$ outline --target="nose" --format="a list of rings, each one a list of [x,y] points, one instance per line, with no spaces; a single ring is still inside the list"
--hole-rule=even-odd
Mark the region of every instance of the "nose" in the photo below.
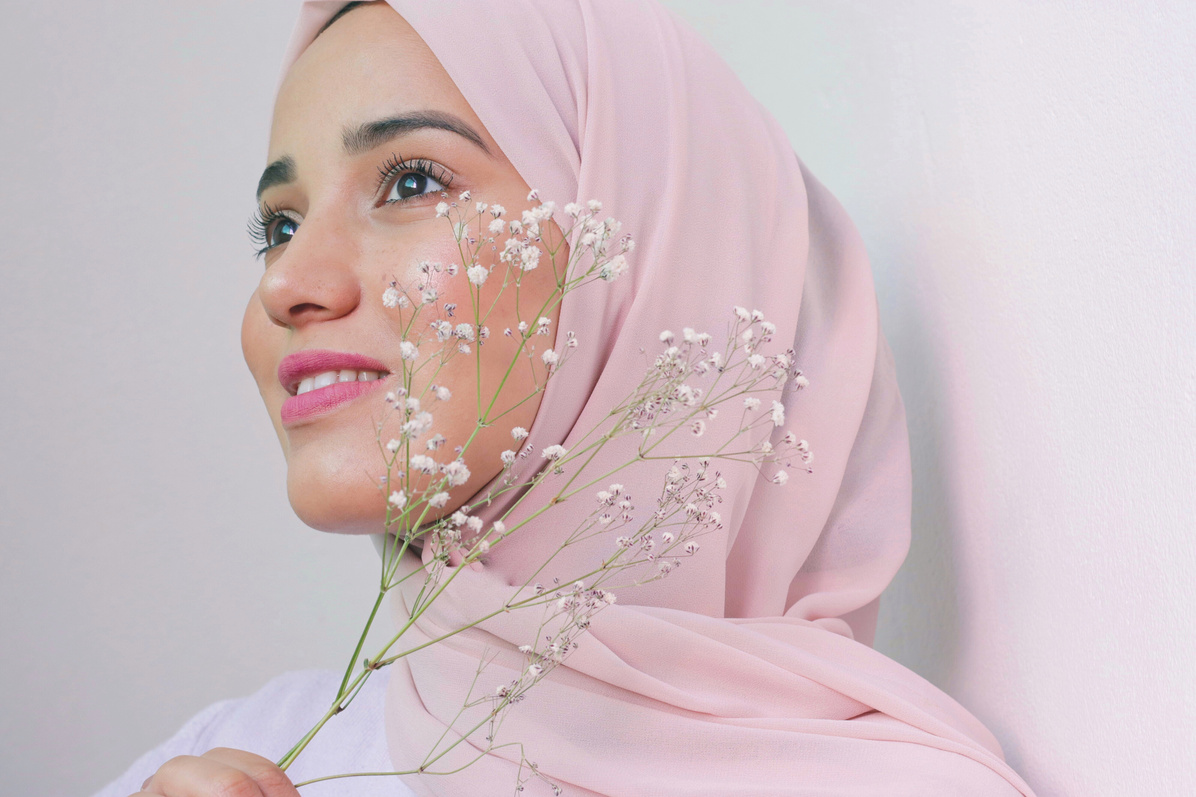
[[[285,244],[285,248],[265,270],[259,289],[259,295],[267,316],[278,326],[297,329],[313,322],[330,320],[350,314],[361,301],[361,284],[353,264],[359,253],[357,243],[331,219],[323,220],[309,215],[302,223],[292,239]]]

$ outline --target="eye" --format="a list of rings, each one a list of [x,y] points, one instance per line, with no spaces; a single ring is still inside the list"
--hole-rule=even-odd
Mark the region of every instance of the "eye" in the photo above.
[[[403,162],[397,155],[393,155],[379,170],[380,175],[379,188],[390,183],[384,199],[385,204],[403,202],[430,194],[435,194],[445,191],[452,184],[452,174],[434,162],[422,158]]]
[[[256,256],[260,257],[270,250],[291,240],[298,228],[299,222],[283,212],[266,204],[261,209],[257,210],[249,221],[248,230],[251,241],[258,247]]]

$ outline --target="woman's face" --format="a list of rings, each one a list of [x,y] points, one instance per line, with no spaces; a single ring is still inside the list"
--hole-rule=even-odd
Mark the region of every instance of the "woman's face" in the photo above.
[[[376,421],[386,418],[381,442],[398,435],[399,415],[388,411],[383,397],[399,385],[401,312],[384,306],[382,296],[392,282],[416,295],[420,261],[461,264],[450,221],[436,217],[436,204],[469,189],[472,199],[501,204],[514,219],[529,206],[529,187],[504,155],[432,53],[413,29],[385,2],[353,9],[318,36],[289,71],[277,99],[259,204],[265,223],[264,274],[246,309],[242,327],[243,351],[288,460],[288,496],[299,518],[316,529],[352,533],[381,532],[387,506],[377,484],[387,467],[376,434]],[[511,427],[531,427],[540,397],[518,404],[544,377],[524,358],[498,393],[497,409],[515,407],[502,421],[481,431],[464,454],[471,478],[453,491],[443,514],[467,499],[501,470],[500,452],[512,446]],[[456,356],[434,379],[454,394],[448,402],[436,402],[434,430],[448,439],[436,458],[447,462],[475,429],[479,378],[474,356]],[[482,399],[492,397],[515,350],[513,339],[496,334],[486,342],[480,377]],[[519,306],[539,308],[556,288],[551,267],[542,267],[524,274]],[[442,303],[456,303],[460,321],[472,321],[466,279],[441,275],[434,280]],[[487,325],[498,331],[538,317],[517,318],[513,290],[500,296]],[[333,371],[354,385],[337,383],[296,396],[298,381]],[[485,249],[480,262],[498,265],[497,251]],[[493,279],[483,289],[496,291],[501,280]],[[383,372],[378,382],[367,382],[374,372]],[[547,314],[556,327],[555,309]]]

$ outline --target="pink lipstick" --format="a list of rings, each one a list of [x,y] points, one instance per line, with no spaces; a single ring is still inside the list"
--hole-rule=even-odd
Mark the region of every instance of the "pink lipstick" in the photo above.
[[[278,380],[291,396],[284,401],[281,410],[281,420],[284,425],[291,425],[323,415],[352,400],[380,388],[390,374],[384,363],[360,354],[314,349],[297,352],[284,358],[278,368]]]

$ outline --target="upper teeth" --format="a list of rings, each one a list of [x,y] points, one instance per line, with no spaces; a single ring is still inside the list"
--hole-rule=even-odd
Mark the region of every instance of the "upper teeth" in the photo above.
[[[380,378],[380,372],[374,371],[359,371],[346,369],[338,371],[328,371],[302,380],[297,387],[296,395],[300,395],[309,391],[326,387],[336,382],[357,381],[372,381]]]

